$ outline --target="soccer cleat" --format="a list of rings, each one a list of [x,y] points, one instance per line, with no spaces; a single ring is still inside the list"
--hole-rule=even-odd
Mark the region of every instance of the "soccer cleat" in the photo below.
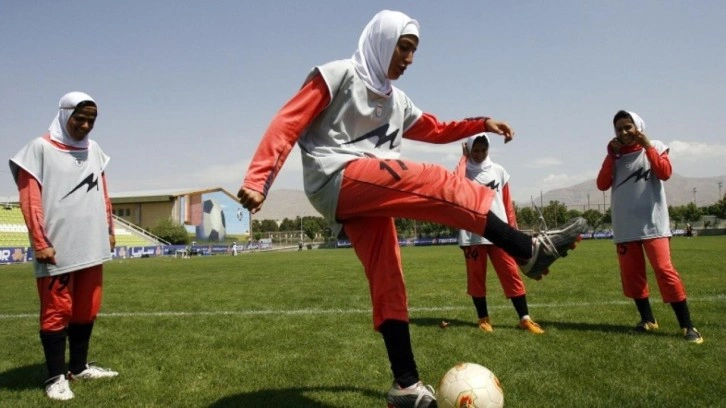
[[[580,234],[586,230],[587,222],[583,217],[577,217],[570,220],[560,229],[541,232],[534,236],[533,251],[533,256],[528,260],[518,261],[521,271],[527,276],[538,281],[544,275],[549,273],[549,266],[559,258],[567,256],[568,250],[575,248],[577,242],[581,240]]]
[[[87,364],[86,363],[86,367],[81,373],[75,374],[69,372],[67,377],[71,380],[81,380],[94,379],[109,378],[117,376],[118,372],[108,369],[97,366],[92,362]]]
[[[699,344],[703,343],[703,338],[698,330],[694,328],[683,328],[684,339],[688,342],[690,343]]]
[[[634,331],[639,333],[643,333],[657,330],[659,327],[657,321],[652,322],[643,320],[638,323],[637,324],[634,328]]]
[[[74,394],[71,390],[66,376],[62,375],[58,375],[46,381],[45,386],[45,392],[47,397],[51,399],[58,400],[69,400],[74,398]]]
[[[544,334],[544,331],[539,324],[530,319],[524,319],[520,321],[516,328],[529,331],[530,333],[537,334]]]
[[[433,388],[429,385],[425,385],[420,381],[413,385],[406,388],[402,388],[394,381],[392,386],[387,395],[387,408],[438,408]]]
[[[493,332],[493,328],[491,324],[491,320],[489,316],[485,316],[487,317],[480,318],[478,321],[478,325],[479,329],[485,332],[490,333],[488,332]]]

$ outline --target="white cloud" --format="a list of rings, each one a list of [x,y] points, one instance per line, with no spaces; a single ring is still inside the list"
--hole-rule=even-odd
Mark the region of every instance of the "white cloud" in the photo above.
[[[671,158],[683,161],[700,161],[706,159],[711,159],[715,158],[726,159],[726,145],[712,144],[697,142],[681,141],[675,140],[670,143],[670,156]]]
[[[558,166],[564,163],[560,159],[553,157],[541,157],[543,158],[538,158],[528,162],[525,167],[532,168],[544,168]]]

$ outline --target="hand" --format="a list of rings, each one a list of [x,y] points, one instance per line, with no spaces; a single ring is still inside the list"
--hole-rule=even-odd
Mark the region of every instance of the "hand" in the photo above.
[[[264,201],[266,197],[262,193],[243,187],[238,191],[237,195],[243,207],[248,210],[253,214],[257,213],[261,208]]]
[[[495,120],[490,118],[485,121],[485,131],[492,133],[496,133],[505,137],[505,144],[513,140],[514,132],[512,128],[505,122]]]
[[[56,265],[55,254],[57,253],[53,247],[49,247],[35,252],[35,258],[39,263],[44,264],[49,264]]]
[[[636,131],[634,138],[634,141],[638,144],[644,148],[648,148],[651,146],[650,142],[648,138],[645,134],[640,131]]]
[[[109,238],[110,250],[113,251],[115,247],[116,244],[115,235],[111,234],[110,233]]]
[[[462,144],[462,154],[463,156],[468,158],[469,156],[469,152],[468,147],[466,142],[465,142],[463,143]]]
[[[613,154],[617,154],[623,146],[623,144],[618,138],[614,138],[609,142],[608,147],[608,149],[609,153]]]

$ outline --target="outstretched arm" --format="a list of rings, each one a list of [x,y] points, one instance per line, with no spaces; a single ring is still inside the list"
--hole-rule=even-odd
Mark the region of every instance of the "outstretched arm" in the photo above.
[[[252,159],[242,186],[237,195],[243,207],[254,213],[260,210],[270,187],[300,135],[316,116],[326,108],[330,101],[330,97],[327,86],[321,75],[317,74],[300,89],[282,108],[275,116],[262,138]]]
[[[424,113],[402,136],[408,139],[431,143],[443,144],[452,142],[483,132],[489,132],[499,134],[505,136],[505,143],[510,141],[514,136],[514,132],[507,123],[484,117],[470,118],[459,121],[441,122],[432,114]]]

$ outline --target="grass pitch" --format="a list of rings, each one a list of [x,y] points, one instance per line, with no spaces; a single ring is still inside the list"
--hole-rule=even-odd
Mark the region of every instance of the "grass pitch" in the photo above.
[[[0,306],[0,407],[291,407],[295,408],[382,407],[391,378],[382,338],[372,330],[367,282],[352,249],[191,258],[153,258],[111,262],[106,265],[104,304],[92,338],[90,358],[121,373],[116,379],[72,383],[76,398],[64,403],[47,400],[42,392],[45,370],[38,334],[37,297],[30,265],[0,266],[2,286]],[[633,303],[622,296],[614,248],[611,240],[583,241],[573,253],[553,266],[552,273],[539,283],[525,278],[531,315],[547,332],[538,337],[515,329],[516,314],[490,267],[488,279],[489,304],[495,332],[487,334],[476,329],[474,308],[465,292],[464,259],[457,246],[402,248],[411,312],[411,327],[414,350],[423,380],[434,385],[453,364],[462,361],[474,361],[491,369],[502,380],[506,407],[723,407],[726,390],[726,332],[725,237],[673,238],[672,242],[673,262],[686,283],[692,318],[706,339],[703,345],[687,344],[681,337],[671,306],[662,304],[650,269],[651,301],[661,329],[654,334],[636,335],[630,331],[639,318]],[[442,319],[451,323],[447,329],[438,328]]]

